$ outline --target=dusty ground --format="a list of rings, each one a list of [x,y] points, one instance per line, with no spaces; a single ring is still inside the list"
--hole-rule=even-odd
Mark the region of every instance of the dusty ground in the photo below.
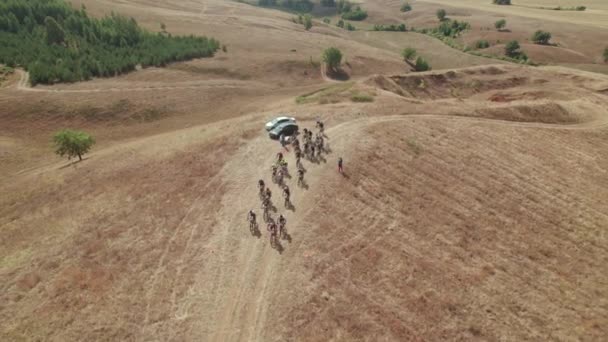
[[[288,20],[292,15],[229,1],[82,1],[96,16],[112,10],[131,15],[153,30],[163,21],[172,33],[209,34],[227,44],[229,50],[214,57],[87,83],[29,88],[26,74],[18,71],[2,83],[0,98],[0,341],[151,341],[443,341],[447,340],[526,341],[603,341],[608,334],[608,200],[608,76],[558,66],[524,67],[460,53],[429,37],[413,33],[349,32],[318,23],[309,33]],[[298,188],[292,179],[294,211],[283,210],[278,187],[271,187],[278,212],[286,214],[290,238],[273,250],[265,231],[252,237],[244,218],[251,207],[260,213],[255,182],[261,178],[269,182],[269,168],[279,146],[267,138],[260,126],[277,112],[289,112],[310,129],[318,116],[326,122],[329,150],[319,162],[305,162],[307,188]],[[94,134],[99,142],[83,162],[72,164],[53,155],[49,136],[63,127],[78,127]],[[334,45],[345,53],[350,79],[341,83],[323,76],[318,63],[322,49]],[[558,64],[602,71],[588,40],[563,40],[574,53],[590,57],[582,61],[538,50]],[[405,46],[414,46],[435,68],[431,73],[408,74],[398,52]],[[398,1],[366,1],[371,23],[399,20]],[[460,0],[448,10],[473,22],[493,22],[488,8],[471,9],[474,0]],[[416,1],[411,20],[429,24],[438,5]],[[533,31],[539,18],[517,11],[525,31]],[[555,25],[556,37],[576,36],[576,25]],[[373,103],[353,103],[354,94],[370,95]],[[336,159],[345,159],[345,175],[336,172]]]

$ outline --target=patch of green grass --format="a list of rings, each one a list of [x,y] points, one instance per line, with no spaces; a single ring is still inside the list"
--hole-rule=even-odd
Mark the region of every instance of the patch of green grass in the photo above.
[[[348,90],[353,86],[354,82],[345,82],[338,84],[332,85],[318,90],[295,97],[295,101],[297,104],[316,103],[314,102],[323,103],[335,102],[328,98]]]
[[[373,102],[374,100],[373,96],[371,96],[367,94],[354,94],[351,96],[351,100],[354,102]]]

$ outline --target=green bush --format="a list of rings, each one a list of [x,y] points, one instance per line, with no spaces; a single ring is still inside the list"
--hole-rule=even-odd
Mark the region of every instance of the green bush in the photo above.
[[[419,72],[431,70],[431,68],[427,62],[426,60],[419,56],[416,60],[415,66],[415,70]]]
[[[535,44],[545,45],[549,44],[549,42],[551,38],[551,33],[545,31],[539,30],[533,34],[533,35],[531,39]]]
[[[495,28],[500,31],[501,30],[506,26],[506,21],[505,19],[501,19],[495,22]]]
[[[32,85],[87,80],[93,77],[107,77],[135,70],[136,66],[163,66],[168,63],[204,57],[211,57],[220,47],[219,41],[205,37],[185,36],[173,36],[163,33],[153,33],[143,30],[134,19],[114,14],[99,19],[89,17],[85,9],[76,10],[62,0],[0,0],[0,63],[20,66],[29,71]]]
[[[325,17],[324,19],[323,17],[323,22],[326,24],[330,24],[331,22],[330,18]]]
[[[77,156],[82,161],[82,155],[86,154],[91,148],[95,142],[94,138],[84,132],[67,130],[63,130],[56,133],[53,138],[56,148],[55,153],[63,157],[67,155],[68,160]]]
[[[511,0],[493,0],[493,3],[499,5],[511,5]]]
[[[400,9],[401,12],[408,12],[412,10],[412,6],[408,3],[406,3],[402,5]]]
[[[417,52],[416,49],[409,47],[408,47],[404,49],[401,54],[405,61],[406,60],[411,60],[416,57]]]
[[[336,7],[336,3],[335,0],[321,0],[320,3],[322,6],[327,7]]]
[[[437,27],[432,29],[431,32],[435,34],[438,34],[445,37],[450,37],[454,38],[464,31],[470,28],[469,23],[462,21],[460,22],[456,20],[445,20]]]
[[[347,12],[342,13],[342,19],[349,20],[357,21],[361,21],[366,19],[368,15],[366,11],[362,10],[359,6],[355,9]]]
[[[376,31],[393,31],[404,32],[406,31],[406,27],[405,24],[401,24],[397,25],[392,24],[390,25],[374,25],[373,30]]]
[[[442,21],[446,19],[447,12],[443,9],[439,9],[436,11],[436,15],[439,20]]]
[[[329,47],[331,48],[326,49],[323,54],[322,56],[322,60],[326,63],[327,67],[334,71],[338,69],[341,63],[342,58],[342,54],[340,50],[334,47]]]
[[[345,28],[349,31],[355,31],[356,29],[356,27],[350,23],[347,23]]]
[[[476,40],[475,47],[478,49],[484,49],[489,47],[490,45],[488,41],[486,40],[478,40],[477,42]]]
[[[304,21],[303,24],[306,30],[310,30],[312,27],[313,26],[312,21],[312,17],[308,14],[307,13],[304,17]]]
[[[608,47],[606,47],[603,53],[603,56],[604,62],[608,62]]]
[[[518,41],[514,40],[509,42],[505,45],[505,53],[508,57],[520,60],[527,60],[528,58],[525,53],[523,53],[520,49],[521,47]]]
[[[343,20],[341,19],[337,22],[336,26],[342,28],[344,28],[345,24]]]

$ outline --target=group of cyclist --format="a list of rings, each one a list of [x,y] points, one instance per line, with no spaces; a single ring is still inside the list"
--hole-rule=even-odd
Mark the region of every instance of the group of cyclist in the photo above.
[[[316,135],[313,143],[313,135],[312,131],[305,128],[302,135],[304,150],[300,149],[300,142],[296,135],[291,143],[294,149],[298,179],[297,182],[298,186],[304,186],[304,175],[305,171],[301,162],[302,155],[311,160],[321,155],[324,150],[324,124],[318,119],[316,125],[319,131]],[[286,235],[286,219],[281,213],[276,221],[271,217],[270,211],[272,207],[271,197],[272,193],[269,187],[266,186],[264,180],[260,179],[258,183],[259,196],[262,203],[263,219],[267,224],[267,229],[270,234],[271,246],[277,242],[277,238],[284,238]],[[284,157],[283,151],[276,154],[276,159],[271,168],[272,174],[272,179],[282,190],[285,208],[291,207],[290,196],[290,190],[288,186],[284,181],[285,176],[289,177],[288,164]],[[257,227],[257,221],[255,212],[252,208],[248,213],[247,218],[252,234]],[[340,157],[340,168],[342,162]]]

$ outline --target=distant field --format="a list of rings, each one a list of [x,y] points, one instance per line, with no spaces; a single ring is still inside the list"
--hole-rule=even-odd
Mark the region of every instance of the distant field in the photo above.
[[[512,6],[503,6],[493,5],[490,0],[420,0],[417,2],[423,2],[441,4],[446,6],[471,8],[490,11],[505,14],[515,15],[532,18],[570,23],[597,27],[608,28],[608,1],[602,0],[534,0],[533,2],[523,1],[514,1]],[[530,7],[555,7],[559,6],[566,7],[578,6],[583,5],[587,7],[587,11],[551,11],[543,9],[535,9]]]

